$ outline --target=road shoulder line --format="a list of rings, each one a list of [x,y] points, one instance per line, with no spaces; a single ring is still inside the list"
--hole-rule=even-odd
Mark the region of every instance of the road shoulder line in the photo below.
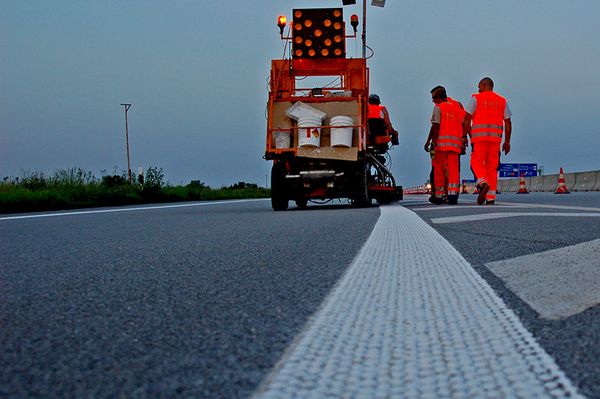
[[[198,202],[181,204],[161,205],[148,206],[128,207],[95,210],[73,211],[60,211],[49,213],[26,215],[10,216],[0,217],[0,221],[12,220],[29,219],[66,216],[94,214],[111,213],[152,210],[174,208],[192,207],[212,205],[242,203],[246,202],[265,201],[269,199],[248,199],[246,200],[230,200],[207,202]]]

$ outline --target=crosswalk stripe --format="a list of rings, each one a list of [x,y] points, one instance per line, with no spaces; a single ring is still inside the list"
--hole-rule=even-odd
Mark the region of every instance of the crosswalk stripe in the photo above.
[[[558,319],[572,316],[600,303],[600,257],[600,239],[570,246],[485,264],[492,272],[505,281],[507,287],[538,312],[542,318],[551,319]]]

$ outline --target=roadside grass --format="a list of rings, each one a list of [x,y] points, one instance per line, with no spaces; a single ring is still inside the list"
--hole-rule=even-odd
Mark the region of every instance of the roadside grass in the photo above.
[[[81,208],[154,203],[252,198],[265,198],[270,196],[270,190],[259,187],[255,184],[242,182],[237,183],[232,186],[214,189],[197,180],[192,181],[185,186],[165,184],[161,168],[149,167],[143,178],[137,178],[135,182],[129,183],[125,174],[106,175],[99,179],[89,172],[76,168],[56,171],[53,175],[48,177],[38,172],[26,172],[15,178],[5,177],[0,184],[0,213],[32,212]]]

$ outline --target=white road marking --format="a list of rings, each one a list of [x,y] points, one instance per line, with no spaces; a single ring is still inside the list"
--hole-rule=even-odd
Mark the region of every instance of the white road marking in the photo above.
[[[264,201],[269,199],[250,199],[248,200],[229,200],[213,202],[201,202],[181,204],[167,205],[154,206],[117,208],[97,210],[81,211],[75,211],[59,212],[42,214],[24,215],[16,216],[0,217],[0,221],[25,219],[53,217],[92,214],[109,213],[123,212],[140,211],[161,209],[174,208],[191,207],[212,205],[242,203],[247,202]]]
[[[600,217],[600,213],[565,213],[533,212],[495,212],[493,213],[474,214],[470,215],[454,216],[438,218],[432,218],[431,222],[435,224],[442,224],[466,222],[478,221],[503,218],[515,217],[538,216],[563,217]]]
[[[489,263],[485,264],[492,272],[502,279],[513,292],[540,314],[541,318],[552,319],[558,319],[572,316],[600,303],[600,239],[571,246]]]
[[[413,212],[401,206],[384,206],[372,233],[346,273],[326,299],[319,310],[256,393],[254,398],[466,398],[516,397],[527,398],[578,397],[574,387],[548,354],[541,348],[515,315],[451,244]]]
[[[567,205],[550,205],[542,204],[520,203],[516,203],[510,202],[512,204],[522,206],[538,208],[556,209],[571,210],[580,210],[590,212],[600,212],[600,207],[571,206]],[[504,204],[509,203],[509,202],[504,202]]]
[[[415,199],[409,200],[403,199],[402,202],[403,205],[410,204],[425,204],[429,202],[425,199],[426,200],[419,199]]]
[[[471,209],[491,209],[488,207],[483,207],[479,205],[467,205],[445,206],[437,206],[433,205],[428,207],[420,208],[410,208],[411,210],[416,211],[444,210]],[[510,209],[519,208],[526,208],[525,206],[519,205],[494,205],[493,209],[502,208],[512,208]]]

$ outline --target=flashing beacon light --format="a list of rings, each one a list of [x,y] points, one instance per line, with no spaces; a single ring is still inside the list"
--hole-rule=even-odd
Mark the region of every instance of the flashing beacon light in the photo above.
[[[281,14],[278,18],[278,21],[277,26],[279,27],[280,31],[280,35],[283,35],[283,32],[285,27],[287,23],[287,19],[286,16],[282,15]]]
[[[359,19],[358,15],[354,14],[351,17],[351,24],[353,28],[355,35],[357,31],[357,27],[359,24]]]
[[[311,9],[294,9],[292,13],[293,17],[292,26],[292,54],[293,58],[308,58],[312,59],[321,58],[341,58],[345,57],[345,42],[343,14],[342,8],[313,8]]]

